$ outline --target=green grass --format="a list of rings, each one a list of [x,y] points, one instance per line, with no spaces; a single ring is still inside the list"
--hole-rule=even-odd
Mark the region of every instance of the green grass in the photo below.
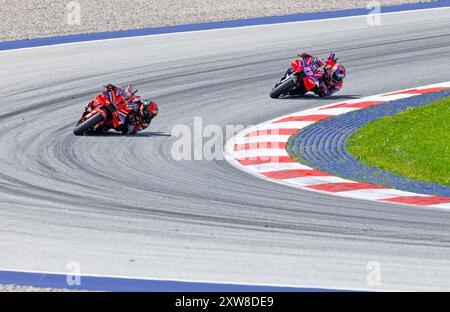
[[[450,97],[429,105],[408,110],[392,117],[386,117],[371,123],[360,129],[350,137],[348,144],[348,151],[354,155],[357,159],[370,165],[410,178],[450,186]]]

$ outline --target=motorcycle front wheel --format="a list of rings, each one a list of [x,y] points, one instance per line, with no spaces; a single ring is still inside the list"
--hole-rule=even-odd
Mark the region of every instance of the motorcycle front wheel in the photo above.
[[[278,98],[283,95],[287,94],[294,88],[296,83],[295,82],[292,78],[289,78],[282,82],[273,89],[270,93],[270,97],[275,99]]]
[[[74,129],[73,132],[75,135],[80,136],[84,134],[95,127],[95,125],[96,125],[103,120],[103,116],[99,113],[98,113],[86,120],[77,125]]]

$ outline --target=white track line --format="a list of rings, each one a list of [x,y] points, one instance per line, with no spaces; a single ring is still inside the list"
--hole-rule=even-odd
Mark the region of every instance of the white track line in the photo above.
[[[97,42],[102,42],[124,40],[143,38],[158,36],[173,36],[196,33],[201,32],[211,32],[232,30],[242,28],[250,29],[248,28],[267,27],[281,25],[294,24],[305,23],[330,21],[335,20],[341,20],[359,18],[366,18],[368,14],[363,15],[357,15],[351,16],[337,17],[322,19],[317,19],[302,21],[286,22],[271,24],[250,25],[246,26],[230,27],[189,31],[157,34],[144,35],[140,36],[133,36],[117,38],[104,39],[85,41],[58,44],[33,47],[21,48],[9,50],[4,50],[0,51],[2,53],[44,48],[65,46],[81,44],[87,44]],[[436,8],[418,9],[416,10],[412,9],[403,11],[393,12],[379,13],[383,16],[388,15],[415,13],[425,12],[435,10],[450,10],[450,7],[440,7]]]

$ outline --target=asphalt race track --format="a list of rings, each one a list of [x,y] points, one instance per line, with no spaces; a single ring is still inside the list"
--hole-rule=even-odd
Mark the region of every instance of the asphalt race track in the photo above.
[[[384,15],[380,26],[368,26],[366,17],[165,35],[0,52],[1,89],[0,134],[0,268],[67,272],[68,262],[79,261],[83,273],[198,280],[293,285],[339,288],[418,290],[450,290],[450,211],[357,201],[289,188],[261,180],[234,169],[225,160],[174,161],[170,150],[177,137],[169,136],[175,124],[193,125],[194,116],[202,117],[204,125],[256,124],[289,113],[347,99],[393,91],[450,80],[450,8],[427,11]],[[159,103],[161,113],[149,130],[133,137],[112,134],[99,137],[74,137],[72,130],[87,101],[107,82],[122,84],[133,81],[144,95],[153,97]],[[349,71],[345,87],[335,98],[323,99],[313,97],[279,100],[271,100],[268,93],[287,67],[288,63],[301,49],[326,56],[331,49],[336,52]],[[380,263],[382,284],[373,287],[367,283],[368,261]]]

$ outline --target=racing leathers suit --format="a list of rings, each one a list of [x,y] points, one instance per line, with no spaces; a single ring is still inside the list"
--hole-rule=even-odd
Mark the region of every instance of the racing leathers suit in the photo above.
[[[323,75],[319,80],[318,87],[313,91],[321,97],[329,96],[339,91],[343,86],[343,82],[336,82],[331,79],[332,73],[333,73],[332,68],[337,62],[337,58],[335,54],[331,53],[328,58],[329,59],[324,60],[318,57],[309,54],[305,52],[298,55],[305,59],[311,59],[310,63],[315,67],[319,69],[324,71]]]

